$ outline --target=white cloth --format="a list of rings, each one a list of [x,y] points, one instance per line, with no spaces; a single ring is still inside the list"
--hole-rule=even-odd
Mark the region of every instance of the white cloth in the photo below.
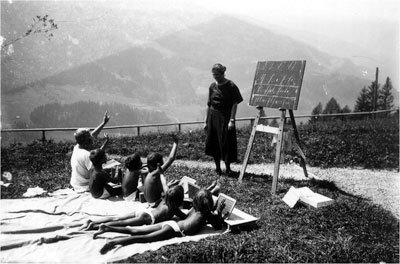
[[[180,233],[182,237],[185,237],[185,235],[183,231],[182,232],[178,224],[178,223],[172,220],[167,220],[169,221],[166,221],[162,223],[162,227],[163,227],[167,225],[171,227],[175,232]]]
[[[90,175],[89,171],[93,166],[90,160],[89,155],[90,157],[90,152],[86,150],[79,147],[79,145],[75,145],[73,151],[71,158],[71,166],[72,170],[70,183],[76,192],[82,192],[89,191],[89,183]]]
[[[93,239],[93,231],[79,231],[79,227],[88,219],[100,220],[104,217],[118,216],[127,212],[143,211],[145,203],[119,200],[114,197],[108,199],[94,199],[90,193],[77,194],[71,190],[69,195],[63,194],[51,197],[23,199],[1,199],[0,214],[1,225],[0,246],[7,246],[11,244],[22,243],[8,250],[1,250],[0,257],[2,263],[106,263],[118,261],[148,250],[157,250],[163,246],[192,241],[198,241],[209,236],[221,234],[224,230],[216,230],[207,224],[198,235],[182,237],[148,243],[137,243],[116,248],[103,255],[99,254],[99,249],[103,246],[107,239],[118,238],[130,235],[112,232],[107,232],[98,236],[99,239]],[[39,245],[40,238],[56,238],[63,235],[70,236],[70,239],[62,240],[52,243],[43,243]]]
[[[143,210],[143,212],[148,214],[151,218],[151,223],[149,224],[154,224],[155,222],[155,218],[153,214],[151,209],[149,208],[147,208]]]
[[[122,198],[126,201],[134,201],[136,200],[137,192],[138,191],[135,191],[129,195],[125,197]]]

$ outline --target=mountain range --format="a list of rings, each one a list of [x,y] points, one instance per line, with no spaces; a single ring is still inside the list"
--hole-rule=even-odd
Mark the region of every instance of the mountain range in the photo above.
[[[54,102],[67,104],[79,101],[116,102],[142,108],[161,110],[175,120],[184,121],[203,120],[209,84],[213,81],[210,70],[214,63],[219,62],[227,66],[226,77],[234,81],[240,89],[245,100],[239,107],[238,116],[255,116],[256,110],[248,105],[257,61],[276,60],[306,60],[306,66],[298,109],[295,114],[310,114],[312,109],[320,102],[325,103],[334,96],[342,107],[348,105],[352,110],[356,99],[362,88],[371,84],[371,79],[365,75],[365,67],[356,65],[349,59],[336,57],[303,42],[247,21],[228,16],[219,16],[209,19],[189,19],[185,21],[185,27],[181,26],[176,30],[172,30],[173,26],[152,38],[145,39],[139,37],[136,41],[126,42],[126,35],[113,33],[112,40],[117,47],[97,55],[90,60],[86,57],[80,61],[75,55],[76,61],[60,70],[22,85],[16,85],[10,79],[9,73],[2,63],[2,75],[9,78],[2,79],[2,127],[11,126],[15,116],[27,120],[31,111],[37,106]],[[71,59],[62,53],[56,54],[52,51],[48,53],[54,57],[53,61],[46,61],[49,67],[56,67],[57,63],[65,66],[65,60]],[[68,50],[84,47],[89,53],[93,53],[87,41],[77,38],[81,43],[77,45],[69,45]],[[279,115],[275,109],[267,109],[267,115]],[[95,46],[105,44],[105,40],[90,43]],[[45,43],[40,50],[42,56],[46,56]],[[75,38],[68,33],[73,42]]]

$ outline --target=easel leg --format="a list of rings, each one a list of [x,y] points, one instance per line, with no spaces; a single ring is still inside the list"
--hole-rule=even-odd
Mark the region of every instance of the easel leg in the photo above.
[[[284,127],[286,116],[286,109],[281,109],[281,115],[279,127],[278,141],[276,145],[276,154],[275,159],[274,172],[272,186],[272,194],[276,194],[277,184],[278,179],[280,162],[282,146],[283,134]]]
[[[253,124],[251,135],[249,141],[246,152],[245,156],[240,172],[238,180],[239,183],[241,183],[247,166],[248,160],[250,155],[254,140],[257,126],[261,117],[264,116],[264,112],[262,107],[257,109],[259,109],[259,112]]]
[[[293,110],[289,110],[289,113],[292,125],[293,128],[296,141],[297,144],[299,149],[300,155],[300,165],[302,166],[305,177],[308,177],[308,175],[306,167],[305,157],[303,152],[301,148],[300,140],[295,121]]]

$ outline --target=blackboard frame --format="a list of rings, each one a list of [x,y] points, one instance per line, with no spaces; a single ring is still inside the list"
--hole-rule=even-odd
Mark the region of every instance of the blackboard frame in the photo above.
[[[304,73],[306,62],[305,60],[297,60],[293,61],[258,61],[249,103],[250,106],[265,107],[280,109],[284,109],[297,110],[300,94]]]

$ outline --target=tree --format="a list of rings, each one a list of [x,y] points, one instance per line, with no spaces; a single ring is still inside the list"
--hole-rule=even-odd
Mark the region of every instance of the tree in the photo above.
[[[346,105],[342,108],[341,113],[351,113],[351,109],[347,106],[349,105]]]
[[[332,97],[327,103],[323,111],[323,114],[332,114],[341,113],[341,108],[340,106],[334,97]],[[335,119],[337,118],[327,117],[326,117],[322,119],[325,120],[330,120]]]
[[[369,112],[373,110],[373,85],[370,85],[367,89],[364,85],[364,87],[361,91],[360,94],[356,100],[356,103],[354,108],[354,112]]]
[[[323,114],[332,114],[339,113],[341,112],[341,108],[340,106],[334,97],[332,97],[328,102],[325,107],[323,111]]]
[[[53,36],[53,35],[52,31],[57,29],[58,27],[54,20],[49,18],[47,14],[43,16],[39,16],[33,17],[33,23],[28,26],[28,28],[25,33],[19,36],[8,41],[7,42],[5,38],[1,36],[0,37],[0,45],[1,51],[8,55],[12,54],[14,50],[13,47],[13,43],[14,43],[24,38],[34,34],[44,34],[47,39],[50,40]]]
[[[313,109],[311,113],[311,115],[320,115],[321,114],[323,110],[322,104],[320,101],[317,106],[314,108]],[[318,118],[317,116],[313,117],[312,116],[310,122],[315,122],[319,119]]]
[[[378,105],[377,109],[380,110],[388,110],[393,108],[393,96],[391,91],[393,87],[391,81],[389,77],[387,77],[385,83],[379,91],[378,94]]]

